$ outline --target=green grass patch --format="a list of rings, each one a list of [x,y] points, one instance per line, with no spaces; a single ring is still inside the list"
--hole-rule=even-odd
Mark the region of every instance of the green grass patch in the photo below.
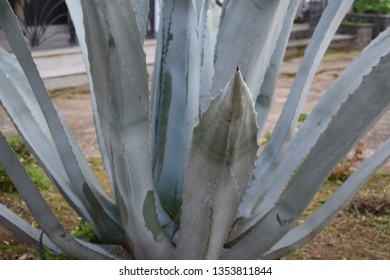
[[[51,183],[47,176],[46,176],[44,172],[32,155],[28,150],[25,144],[21,138],[16,137],[14,138],[9,138],[8,142],[16,154],[18,158],[23,165],[26,171],[36,186],[41,189],[47,189],[50,187]],[[0,165],[0,192],[16,192],[16,189],[12,182],[2,167]]]

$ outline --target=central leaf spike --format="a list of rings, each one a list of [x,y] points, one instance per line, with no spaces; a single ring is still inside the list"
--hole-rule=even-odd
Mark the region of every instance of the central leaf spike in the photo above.
[[[212,101],[203,115],[199,124],[195,127],[189,153],[184,187],[180,234],[177,253],[177,259],[217,259],[232,225],[243,195],[250,182],[258,147],[256,137],[257,133],[256,116],[251,95],[238,67],[225,89]]]

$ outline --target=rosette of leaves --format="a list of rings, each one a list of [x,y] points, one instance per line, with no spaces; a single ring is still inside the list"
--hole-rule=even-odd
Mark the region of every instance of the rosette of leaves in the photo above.
[[[1,204],[0,222],[31,244],[78,258],[197,259],[231,259],[278,258],[308,241],[326,225],[365,182],[390,156],[389,140],[361,165],[326,202],[303,223],[296,225],[299,217],[333,169],[386,111],[390,105],[390,29],[377,37],[330,87],[298,130],[296,125],[310,85],[322,58],[344,16],[351,8],[352,0],[329,2],[308,46],[280,118],[269,140],[259,156],[257,143],[270,109],[277,79],[297,9],[300,1],[268,1],[260,0],[224,1],[221,10],[212,2],[201,0],[161,0],[160,22],[151,91],[148,86],[148,77],[143,46],[148,15],[148,1],[126,0],[109,1],[97,0],[67,1],[76,29],[88,72],[97,133],[101,151],[113,191],[113,197],[108,196],[94,176],[70,132],[49,98],[7,1],[0,0],[0,25],[12,46],[16,58],[0,50],[0,100],[30,149],[59,191],[85,222],[91,225],[100,243],[82,241],[67,233],[53,214],[7,144],[4,135],[0,137],[0,162],[13,181],[41,228],[33,228]]]

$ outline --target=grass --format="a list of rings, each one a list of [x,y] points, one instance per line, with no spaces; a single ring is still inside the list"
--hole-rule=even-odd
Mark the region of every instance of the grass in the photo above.
[[[23,164],[27,172],[37,186],[42,189],[47,189],[51,184],[49,179],[45,175],[43,171],[36,161],[27,149],[22,139],[17,137],[13,138],[9,138],[8,141],[11,146],[18,156],[19,159]],[[0,165],[0,191],[9,193],[16,192],[16,190],[12,183],[6,174],[3,168]]]
[[[378,173],[371,179],[359,193],[339,214],[336,219],[308,244],[304,248],[299,248],[284,259],[390,259],[390,174],[384,174]],[[66,229],[78,236],[92,239],[89,226],[82,223],[76,214],[57,192],[53,186],[49,185],[41,189],[42,194]],[[4,228],[0,227],[0,259],[40,259],[38,252],[20,241]],[[32,224],[36,226],[36,222],[31,217],[27,208],[16,192],[0,191],[0,201]],[[313,200],[304,215],[306,217],[325,201],[333,191],[339,187],[339,182],[328,180]],[[96,175],[108,191],[110,191],[107,177],[104,171],[102,160],[98,158],[90,158],[89,162]],[[40,177],[44,177],[42,172]]]

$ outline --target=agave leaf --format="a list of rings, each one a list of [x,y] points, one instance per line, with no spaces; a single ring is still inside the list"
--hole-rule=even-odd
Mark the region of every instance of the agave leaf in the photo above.
[[[205,4],[206,4],[206,6],[208,1],[202,0],[191,0],[197,19],[200,20],[202,12],[203,9]]]
[[[184,178],[184,169],[187,153],[187,149],[190,143],[194,126],[198,123],[200,115],[200,94],[202,88],[208,88],[206,79],[202,79],[202,71],[207,73],[207,65],[202,60],[204,50],[206,13],[209,1],[196,1],[198,3],[203,2],[199,24],[195,9],[191,1],[180,1],[171,0],[163,2],[160,30],[156,53],[152,100],[152,139],[153,161],[153,173],[156,186],[163,208],[173,217],[177,217],[180,210],[181,200]],[[197,4],[196,8],[201,6]]]
[[[390,88],[390,81],[387,74],[390,70],[390,53],[382,58],[377,66],[363,80],[360,86],[352,93],[348,97],[339,109],[297,170],[293,173],[279,199],[263,216],[254,228],[225,255],[226,258],[253,258],[264,254],[291,229],[318,189],[326,179],[334,166],[344,158],[348,152],[356,143],[390,107],[390,96],[388,92]],[[257,242],[261,236],[263,242]]]
[[[346,204],[360,189],[365,183],[390,157],[390,139],[388,139],[381,147],[376,150],[374,154],[361,165],[348,179],[342,186],[338,188],[335,192],[320,208],[301,224],[290,231],[277,243],[272,248],[264,257],[267,259],[275,259],[288,254],[309,241],[323,229],[339,212]]]
[[[136,258],[144,259],[149,258],[170,258],[173,248],[159,226],[154,207],[153,184],[150,157],[149,95],[147,74],[144,51],[131,2],[124,0],[112,2],[98,0],[82,2],[88,52],[96,97],[97,110],[112,170],[115,191],[116,197],[126,234],[126,245],[134,254]],[[144,215],[144,205],[149,206],[148,217],[152,221],[146,221]]]
[[[258,159],[257,164],[258,167],[254,173],[255,179],[248,190],[248,194],[245,198],[245,205],[240,209],[245,209],[245,213],[240,213],[245,217],[249,216],[258,201],[261,201],[264,196],[272,186],[264,183],[264,180],[268,177],[271,170],[275,169],[275,165],[282,161],[286,146],[291,137],[306,97],[308,91],[316,71],[321,61],[323,56],[331,41],[339,25],[352,4],[353,0],[348,0],[344,1],[331,1],[327,6],[318,24],[307,48],[301,65],[298,72],[283,110],[269,141]]]
[[[33,94],[26,78],[16,61],[4,50],[0,49],[0,81],[1,85],[0,92],[0,101],[3,106],[11,118],[19,132],[23,136],[31,150],[47,173],[58,189],[80,216],[87,221],[92,222],[92,220],[82,201],[87,202],[85,196],[78,196],[76,190],[69,180],[54,144],[51,135],[41,111]]]
[[[46,248],[59,253],[62,253],[62,251],[48,239],[46,235],[44,235],[42,231],[32,227],[32,226],[6,207],[6,206],[0,203],[0,224],[9,230],[22,240],[29,244],[30,244],[39,250]]]
[[[109,157],[108,155],[100,122],[100,118],[98,116],[96,100],[96,94],[94,88],[93,80],[91,76],[90,65],[88,58],[88,49],[86,44],[84,24],[83,23],[84,19],[81,2],[80,0],[66,0],[67,6],[73,21],[81,49],[83,54],[84,63],[87,70],[91,95],[92,105],[97,137],[98,139],[100,149],[110,183],[113,192],[115,193],[114,185],[112,175]],[[149,5],[149,1],[137,0],[132,0],[133,6],[136,13],[137,19],[142,41],[145,39],[146,33],[146,27],[148,19]]]
[[[313,110],[302,126],[290,142],[285,156],[290,159],[287,163],[282,164],[273,171],[275,173],[270,176],[274,185],[278,186],[282,186],[287,178],[288,174],[292,174],[298,167],[307,155],[325,129],[329,124],[341,105],[347,99],[349,94],[354,91],[360,86],[365,75],[369,74],[372,70],[379,62],[380,58],[390,53],[390,28],[384,32],[366,48],[358,58],[354,60],[330,88],[318,103]],[[268,192],[265,201],[271,201],[270,198],[278,192],[278,188],[276,187],[272,191]],[[281,172],[282,176],[276,176],[277,172]],[[262,210],[256,208],[256,211],[261,212]]]
[[[87,70],[91,99],[93,113],[96,133],[99,145],[100,150],[105,167],[112,191],[114,194],[115,192],[113,185],[114,185],[112,175],[109,157],[107,151],[101,126],[100,119],[97,112],[96,95],[94,88],[93,80],[91,76],[90,65],[88,57],[88,51],[85,38],[84,19],[83,12],[81,4],[81,0],[66,0],[66,3],[73,22],[83,56],[84,63]]]
[[[331,1],[326,7],[307,48],[302,62],[298,71],[283,111],[272,135],[267,150],[282,150],[282,145],[289,139],[298,119],[302,107],[315,74],[326,51],[331,41],[346,13],[350,10],[353,0],[348,0],[344,1]]]
[[[293,25],[298,7],[300,2],[299,0],[291,0],[289,4],[287,12],[283,22],[283,26],[280,32],[276,47],[270,61],[269,65],[265,74],[264,82],[261,86],[260,92],[256,99],[255,107],[257,114],[257,123],[259,127],[258,136],[259,136],[262,130],[268,115],[275,90],[276,84],[278,78],[281,65],[283,60]]]
[[[147,27],[149,16],[149,2],[151,1],[139,0],[131,0],[135,13],[137,17],[137,21],[140,31],[142,43],[143,43],[146,36],[147,31]]]
[[[116,257],[109,254],[103,254],[89,247],[84,246],[67,233],[58,221],[34,184],[29,177],[13,151],[8,144],[6,139],[2,133],[0,133],[0,150],[2,151],[0,154],[0,164],[9,176],[32,214],[41,227],[44,232],[51,241],[66,255],[74,256],[81,259],[112,259]]]
[[[231,233],[230,240],[235,238],[244,232],[254,224],[275,202],[279,193],[290,177],[303,161],[312,147],[329,124],[332,118],[339,109],[342,103],[344,103],[350,93],[357,89],[361,83],[364,76],[371,72],[373,67],[378,64],[380,58],[390,53],[390,29],[388,29],[374,40],[364,49],[359,57],[354,60],[327,91],[312,111],[301,127],[291,140],[285,153],[285,158],[289,159],[270,170],[262,187],[264,193],[257,202],[256,207],[252,210],[251,217],[242,219],[238,226],[236,231]],[[247,206],[246,199],[240,209],[243,210],[248,210]],[[249,198],[249,194],[253,194],[254,188],[246,193],[245,199]],[[241,210],[240,217],[247,217]]]
[[[217,259],[232,225],[243,194],[250,181],[257,150],[257,129],[253,104],[249,91],[239,71],[237,71],[228,85],[222,93],[211,102],[209,107],[203,115],[199,125],[195,127],[188,158],[182,208],[181,225],[176,257],[180,259]]]
[[[101,240],[109,240],[112,242],[119,242],[122,237],[121,225],[117,222],[118,215],[116,207],[100,185],[78,147],[65,124],[59,115],[46,90],[31,56],[22,34],[18,26],[17,21],[7,1],[0,0],[0,24],[24,72],[28,74],[26,77],[41,109],[50,131],[56,148],[60,156],[61,161],[71,183],[79,193],[87,198],[86,206],[91,217],[93,217],[95,224],[108,224],[105,228],[97,227],[96,232]],[[111,229],[115,229],[118,234],[113,236]]]
[[[220,15],[218,21],[218,31],[215,38],[216,42],[215,41],[215,46],[217,46],[220,39],[221,33],[219,32],[220,26],[222,26],[224,20],[226,15],[227,7],[229,6],[230,0],[224,0],[222,3],[222,5]],[[214,54],[214,56],[216,52],[216,48]],[[216,6],[217,6],[216,2],[215,5]]]
[[[383,33],[375,40],[362,52],[361,56],[357,58],[335,82],[313,110],[305,122],[292,140],[286,152],[286,157],[290,159],[288,162],[282,164],[273,170],[266,185],[278,186],[267,192],[263,200],[267,203],[262,203],[254,212],[259,213],[263,212],[271,205],[272,205],[276,195],[294,171],[300,165],[329,123],[332,117],[337,111],[342,103],[347,99],[349,93],[354,91],[360,84],[364,76],[369,73],[378,62],[380,58],[390,52],[390,28]]]
[[[220,14],[219,8],[212,4],[208,5],[208,1],[205,1],[203,10],[199,24],[201,40],[201,57],[202,57],[200,69],[200,90],[199,111],[204,112],[210,99],[210,90],[212,85],[212,81],[214,74],[214,55],[219,22]]]
[[[222,4],[221,14],[220,19],[222,25],[222,21],[225,19],[227,7],[229,6],[230,0],[224,0],[222,3]]]
[[[216,48],[214,69],[215,73],[211,90],[211,95],[215,97],[224,86],[230,78],[231,70],[238,66],[252,94],[253,100],[255,100],[260,91],[268,65],[275,48],[278,37],[273,34],[279,34],[282,27],[283,21],[279,19],[284,17],[288,7],[285,1],[240,0],[242,1],[230,1],[224,5],[222,13],[217,44]]]

